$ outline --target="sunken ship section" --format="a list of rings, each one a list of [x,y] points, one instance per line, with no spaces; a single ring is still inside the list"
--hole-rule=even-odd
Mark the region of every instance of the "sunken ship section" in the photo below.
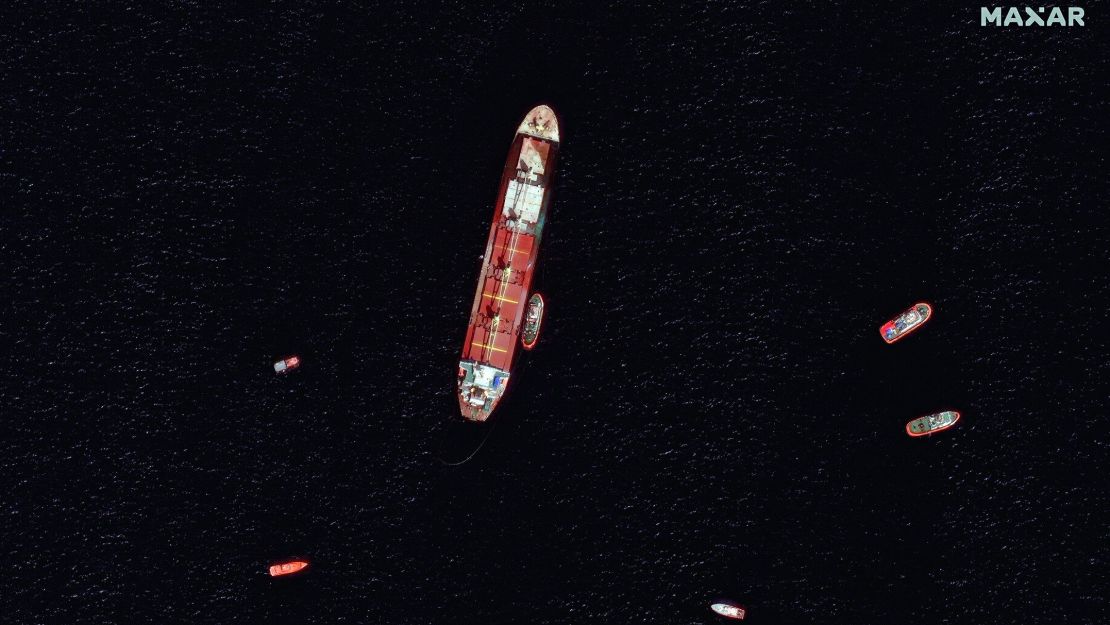
[[[502,399],[510,381],[514,360],[521,345],[519,340],[551,194],[551,186],[559,143],[559,125],[553,110],[547,106],[537,106],[530,111],[518,127],[504,169],[459,364],[457,393],[462,417],[474,421],[486,421]]]

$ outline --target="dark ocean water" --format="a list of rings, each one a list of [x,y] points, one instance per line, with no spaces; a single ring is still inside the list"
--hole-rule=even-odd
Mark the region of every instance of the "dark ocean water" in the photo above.
[[[1107,51],[1104,2],[1088,2],[1086,28],[980,28],[977,6],[754,3],[682,8],[667,2],[572,8],[450,5],[429,9],[308,2],[247,12],[205,3],[26,3],[6,9],[0,32],[0,255],[6,264],[0,306],[0,552],[9,568],[0,580],[0,623],[161,623],[494,624],[717,623],[706,603],[723,595],[749,605],[752,623],[952,624],[1108,622],[1107,349]],[[517,121],[539,101],[559,111],[565,138],[538,278],[550,306],[541,346],[524,359],[488,444],[469,465],[448,469],[436,459],[456,410],[453,377],[501,168]],[[880,323],[922,298],[936,305],[936,317],[915,336],[888,348],[877,335]],[[908,439],[905,421],[947,407],[964,413],[957,428],[929,439]],[[264,567],[292,556],[313,561],[303,576],[271,580]],[[291,352],[304,357],[302,370],[278,379],[270,363]]]

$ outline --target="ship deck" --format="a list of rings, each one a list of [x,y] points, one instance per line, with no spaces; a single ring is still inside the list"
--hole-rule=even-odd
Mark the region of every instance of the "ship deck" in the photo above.
[[[460,410],[465,418],[483,421],[493,411],[506,387],[520,342],[538,247],[546,219],[546,209],[553,165],[558,143],[558,123],[549,107],[539,106],[531,110],[521,125],[510,149],[501,183],[461,356],[459,371],[459,392]]]
[[[479,298],[463,352],[463,359],[478,361],[508,371],[517,345],[516,341],[522,324],[530,280],[529,273],[535,245],[535,237],[509,227],[503,219],[497,229],[491,244],[489,259],[484,266]]]

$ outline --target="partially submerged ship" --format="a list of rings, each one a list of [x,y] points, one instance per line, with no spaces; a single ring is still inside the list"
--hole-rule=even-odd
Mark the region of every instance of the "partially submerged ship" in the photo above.
[[[526,350],[531,350],[535,345],[538,340],[542,323],[545,303],[541,294],[537,292],[530,296],[526,310],[524,325],[521,335],[521,341],[522,347]]]
[[[960,419],[960,413],[956,411],[944,411],[939,413],[923,416],[910,421],[906,425],[906,433],[912,437],[916,437],[923,436],[938,432],[952,427]]]
[[[458,399],[462,417],[474,421],[486,421],[503,397],[509,382],[523,326],[536,260],[546,218],[560,137],[558,120],[550,107],[541,105],[531,109],[518,127],[505,165],[458,369]]]
[[[922,326],[932,315],[932,309],[929,304],[921,302],[916,304],[882,326],[880,332],[884,340],[889,344],[894,343]]]
[[[732,619],[741,620],[745,619],[746,615],[746,608],[738,604],[728,601],[721,600],[713,603],[710,606],[712,610],[718,614]]]

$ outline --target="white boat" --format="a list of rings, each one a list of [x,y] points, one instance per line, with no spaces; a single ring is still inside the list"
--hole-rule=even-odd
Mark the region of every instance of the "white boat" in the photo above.
[[[275,362],[273,366],[276,373],[282,373],[296,368],[300,365],[299,357],[295,356],[290,356],[292,357]]]
[[[738,604],[727,601],[719,601],[711,604],[711,609],[716,613],[731,619],[742,620],[746,618],[746,608]]]

